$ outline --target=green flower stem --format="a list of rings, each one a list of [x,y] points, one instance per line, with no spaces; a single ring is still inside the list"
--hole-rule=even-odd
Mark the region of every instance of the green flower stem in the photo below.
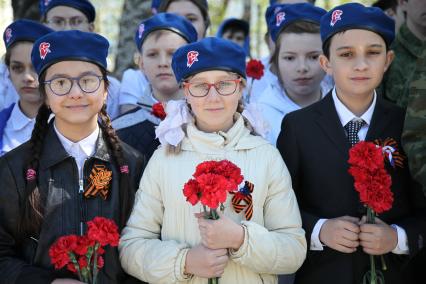
[[[98,272],[97,263],[97,251],[99,248],[100,245],[97,241],[94,248],[93,266],[93,273],[92,284],[96,284]]]
[[[81,273],[79,265],[75,256],[74,253],[70,252],[68,252],[69,257],[74,266],[76,270],[80,281],[84,282],[85,279],[83,279],[82,273]]]

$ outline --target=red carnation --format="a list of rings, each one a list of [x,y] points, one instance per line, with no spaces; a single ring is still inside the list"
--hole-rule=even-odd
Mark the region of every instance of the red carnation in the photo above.
[[[68,263],[66,266],[68,271],[69,271],[73,273],[77,273],[77,271],[75,265],[72,263]]]
[[[75,235],[68,235],[70,236],[65,236],[61,237],[50,247],[49,251],[49,255],[51,259],[52,264],[54,265],[55,269],[60,269],[67,265],[70,261],[69,253],[71,253],[75,250],[77,243],[77,239],[79,238]]]
[[[366,169],[370,171],[374,171],[384,167],[384,161],[382,152],[381,148],[373,143],[364,141],[360,141],[360,142],[356,144],[350,149],[349,154],[350,158],[349,159],[349,164]]]
[[[197,181],[193,179],[192,179],[185,183],[183,191],[184,195],[187,199],[185,199],[193,205],[197,204],[200,199],[201,194],[201,190]]]
[[[77,244],[75,249],[75,253],[79,255],[86,255],[87,252],[89,247],[94,246],[95,242],[95,241],[89,239],[88,237],[84,236],[80,236],[79,238],[78,236]]]
[[[78,258],[78,262],[80,269],[88,268],[87,267],[88,265],[87,258],[86,256],[81,256]]]
[[[104,260],[102,256],[98,256],[97,261],[97,265],[98,269],[101,269],[104,265]]]
[[[89,239],[94,241],[100,243],[101,246],[110,245],[114,247],[118,246],[119,238],[118,228],[114,221],[101,217],[96,217],[91,221],[87,222],[88,228],[87,235]]]
[[[252,60],[249,60],[246,66],[246,72],[247,76],[252,78],[258,80],[264,75],[264,66],[261,61],[254,59],[250,59]]]
[[[216,209],[219,205],[219,203],[222,203],[226,201],[227,192],[229,187],[229,183],[227,179],[223,176],[215,174],[203,174],[197,178],[200,188],[202,188],[201,203],[207,206],[212,209]]]
[[[166,116],[166,112],[165,112],[163,104],[160,101],[159,103],[155,103],[152,107],[152,114],[157,117],[161,119],[162,120],[164,120]]]

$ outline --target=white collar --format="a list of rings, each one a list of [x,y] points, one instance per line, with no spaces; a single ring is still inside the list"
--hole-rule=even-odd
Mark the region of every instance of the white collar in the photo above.
[[[356,120],[363,120],[366,122],[367,126],[369,126],[371,121],[375,106],[377,97],[376,92],[375,90],[374,93],[373,100],[372,102],[368,109],[360,116],[362,117],[358,117],[349,110],[340,100],[337,96],[336,92],[336,88],[333,88],[332,95],[332,96],[336,110],[342,126],[345,126],[349,121]]]
[[[99,134],[99,126],[97,126],[95,130],[88,136],[77,142],[74,142],[62,135],[56,127],[56,126],[54,122],[54,127],[56,134],[57,134],[60,141],[67,152],[69,154],[74,157],[76,157],[76,153],[74,152],[76,148],[78,145],[77,149],[80,149],[87,157],[91,156],[95,152],[96,144]]]
[[[23,129],[28,125],[35,122],[35,118],[28,118],[21,110],[19,106],[19,102],[15,103],[15,104],[11,113],[10,119],[9,119],[12,123],[13,130],[17,131]]]

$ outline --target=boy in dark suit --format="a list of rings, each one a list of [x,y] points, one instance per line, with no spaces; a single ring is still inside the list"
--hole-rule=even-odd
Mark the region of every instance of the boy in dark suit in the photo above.
[[[426,200],[417,184],[413,183],[405,160],[403,167],[387,168],[392,178],[392,191],[394,195],[393,207],[376,218],[376,224],[365,224],[365,210],[353,185],[354,181],[348,172],[348,153],[351,146],[360,140],[372,141],[379,139],[393,138],[396,142],[401,153],[400,140],[405,115],[403,110],[384,101],[376,95],[375,89],[380,83],[384,73],[393,59],[393,52],[387,49],[394,38],[394,22],[378,8],[368,8],[356,3],[350,3],[336,7],[321,18],[321,33],[324,55],[320,56],[320,63],[324,70],[335,79],[335,87],[331,93],[322,100],[306,108],[289,114],[284,118],[277,145],[289,169],[302,214],[303,225],[310,248],[305,262],[296,275],[296,283],[321,283],[358,284],[369,267],[369,255],[384,255],[388,269],[383,272],[386,284],[403,283],[401,270],[411,257],[415,256],[422,248],[426,239]],[[378,260],[376,266],[381,267]]]

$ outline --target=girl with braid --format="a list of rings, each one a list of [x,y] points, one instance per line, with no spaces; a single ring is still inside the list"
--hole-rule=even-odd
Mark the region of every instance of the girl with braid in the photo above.
[[[0,159],[0,179],[2,183],[0,196],[0,283],[79,283],[72,274],[64,270],[53,270],[48,253],[49,248],[59,237],[72,234],[82,235],[87,231],[86,222],[97,216],[101,216],[112,219],[118,224],[120,231],[124,227],[133,204],[134,196],[144,165],[144,159],[133,149],[120,141],[115,134],[106,111],[105,102],[107,95],[108,80],[106,75],[108,46],[108,41],[100,35],[78,31],[62,31],[51,33],[38,39],[34,44],[31,55],[32,62],[39,77],[39,88],[44,102],[39,109],[31,139],[26,143],[9,152]],[[106,247],[105,264],[98,277],[98,283],[131,283],[137,280],[125,274],[120,265],[117,248]]]
[[[290,176],[278,150],[257,134],[264,134],[252,111],[242,110],[242,91],[246,83],[245,54],[243,48],[228,40],[212,37],[180,47],[173,55],[172,66],[176,79],[182,86],[186,101],[168,101],[166,108],[167,116],[155,130],[162,146],[154,152],[143,175],[130,218],[122,233],[119,247],[121,263],[126,272],[148,283],[208,283],[206,278],[221,277],[219,283],[277,283],[277,274],[294,273],[301,265],[306,255],[306,243],[297,202],[291,184]],[[240,168],[245,181],[239,185],[239,196],[244,195],[241,203],[229,195],[218,220],[208,220],[203,217],[201,204],[191,206],[183,194],[184,185],[192,176],[197,165],[204,161],[228,159]]]

